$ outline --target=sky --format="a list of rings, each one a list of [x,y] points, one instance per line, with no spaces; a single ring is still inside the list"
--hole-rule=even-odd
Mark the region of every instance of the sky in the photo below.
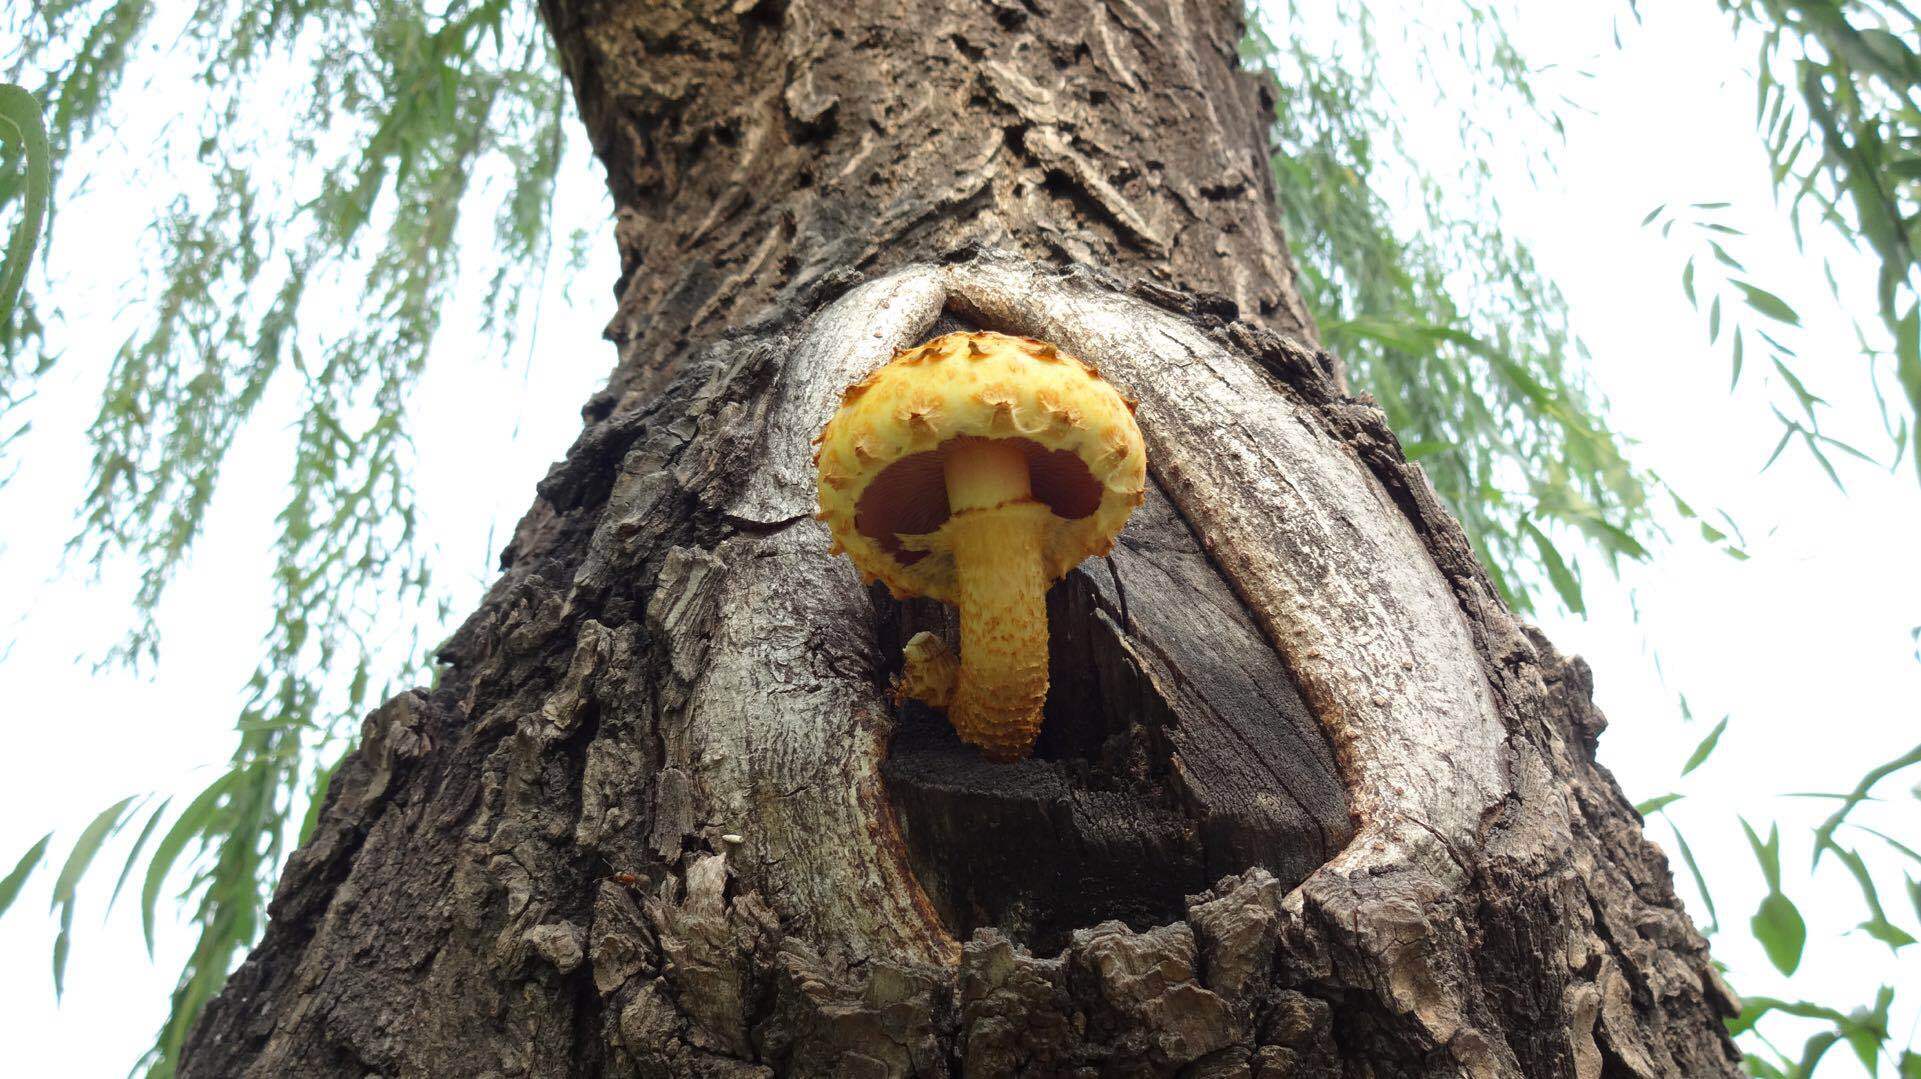
[[[1698,507],[1725,510],[1741,527],[1751,559],[1739,562],[1680,527],[1651,564],[1626,567],[1618,581],[1591,557],[1582,559],[1590,610],[1584,619],[1551,610],[1536,618],[1560,649],[1587,658],[1610,726],[1599,753],[1633,800],[1683,793],[1667,812],[1686,834],[1719,901],[1715,952],[1742,993],[1806,995],[1848,1011],[1898,979],[1921,986],[1921,968],[1850,928],[1866,916],[1853,885],[1832,858],[1809,880],[1807,834],[1830,804],[1782,794],[1847,789],[1864,770],[1914,745],[1921,676],[1912,630],[1921,622],[1921,493],[1912,471],[1843,466],[1844,494],[1797,450],[1759,472],[1780,431],[1767,409],[1771,388],[1754,372],[1730,395],[1726,347],[1708,345],[1704,319],[1687,305],[1678,282],[1687,250],[1639,223],[1657,203],[1731,201],[1752,273],[1803,310],[1809,381],[1834,403],[1833,425],[1879,447],[1851,328],[1827,297],[1818,260],[1798,253],[1773,204],[1752,119],[1751,49],[1702,1],[1657,6],[1613,48],[1615,5],[1524,4],[1514,30],[1543,87],[1571,101],[1556,174],[1532,179],[1519,167],[1497,172],[1504,224],[1562,290],[1594,359],[1588,374],[1634,454]],[[160,613],[165,645],[158,666],[140,676],[94,664],[127,628],[128,568],[68,566],[61,555],[89,469],[85,435],[110,351],[129,330],[134,261],[99,254],[128,251],[149,218],[139,179],[115,161],[136,147],[110,142],[86,191],[66,204],[51,268],[67,313],[66,358],[41,388],[18,470],[0,499],[0,717],[13,742],[0,759],[0,870],[51,827],[57,856],[98,810],[133,792],[195,792],[231,751],[233,716],[268,622],[269,543],[288,465],[295,396],[282,384],[233,452],[196,554]],[[613,252],[595,164],[576,153],[561,196],[563,209],[600,231],[587,267],[549,282],[537,345],[504,364],[459,359],[487,353],[472,327],[451,325],[415,399],[421,529],[458,618],[490,583],[495,557],[541,475],[578,433],[578,410],[614,360],[598,333],[612,313]],[[79,911],[64,1000],[55,1005],[49,979],[46,867],[0,924],[0,1015],[8,1015],[9,1057],[21,1075],[120,1076],[150,1042],[191,936],[165,909],[149,962],[132,902],[104,917],[97,889]],[[1788,889],[1810,924],[1809,953],[1790,988],[1742,930],[1765,890],[1737,821],[1781,822]],[[1430,94],[1409,91],[1409,139],[1417,153],[1445,155],[1454,124]],[[1862,819],[1916,835],[1912,777]],[[1730,723],[1713,758],[1685,780],[1677,774],[1690,750],[1724,714]],[[1881,858],[1882,892],[1896,921],[1914,928],[1898,868]],[[1844,1051],[1832,1054],[1822,1076],[1863,1074]],[[1835,252],[1844,285],[1866,273],[1860,258]],[[1897,1038],[1916,1023],[1918,998],[1897,1010]],[[1703,925],[1709,919],[1684,878],[1678,885]],[[166,94],[150,94],[134,109],[168,108]],[[1406,33],[1421,32],[1417,5],[1408,6]],[[1656,822],[1649,834],[1669,846],[1673,835]],[[1784,1046],[1806,1032],[1783,1024]]]
[[[1686,797],[1669,808],[1700,860],[1730,930],[1715,936],[1715,951],[1741,993],[1804,997],[1847,1011],[1870,1003],[1880,983],[1921,987],[1921,964],[1851,929],[1867,916],[1853,882],[1831,856],[1809,883],[1810,831],[1834,805],[1780,794],[1848,790],[1864,771],[1915,746],[1921,725],[1921,669],[1913,630],[1921,623],[1921,496],[1910,461],[1896,471],[1843,467],[1844,495],[1806,453],[1793,448],[1761,474],[1780,429],[1765,404],[1784,395],[1749,373],[1731,397],[1727,346],[1707,347],[1706,320],[1687,305],[1678,282],[1687,251],[1638,223],[1657,203],[1729,201],[1749,235],[1739,250],[1756,279],[1797,300],[1809,326],[1799,337],[1813,389],[1834,403],[1833,428],[1865,446],[1883,445],[1850,325],[1828,296],[1818,258],[1797,255],[1784,220],[1771,213],[1765,156],[1752,130],[1754,83],[1739,64],[1754,53],[1702,4],[1666,4],[1628,37],[1623,52],[1601,51],[1584,81],[1572,53],[1562,79],[1590,116],[1571,115],[1559,190],[1518,185],[1506,199],[1511,233],[1529,238],[1545,274],[1560,285],[1596,361],[1592,372],[1617,427],[1637,440],[1636,459],[1657,471],[1695,506],[1723,508],[1742,527],[1751,561],[1737,561],[1705,543],[1679,539],[1650,565],[1632,567],[1615,590],[1590,571],[1590,617],[1541,619],[1560,649],[1584,655],[1596,671],[1597,701],[1612,722],[1600,754],[1635,801],[1679,791]],[[1780,821],[1787,889],[1808,921],[1810,946],[1791,989],[1743,929],[1766,891],[1737,821]],[[1606,5],[1527,5],[1533,17],[1519,23],[1523,53],[1545,62],[1556,40],[1600,41]],[[1910,838],[1921,832],[1912,772],[1881,792],[1896,799],[1861,819]],[[1886,848],[1864,841],[1892,917],[1913,930],[1915,911]],[[1873,295],[1865,259],[1816,244],[1855,296]],[[1685,781],[1676,775],[1697,740],[1723,715],[1730,724],[1711,760]],[[1911,989],[1890,1024],[1898,1039],[1914,1030],[1920,998]],[[1836,1051],[1821,1075],[1859,1074],[1850,1053]],[[1677,720],[1676,694],[1686,694],[1695,722]]]

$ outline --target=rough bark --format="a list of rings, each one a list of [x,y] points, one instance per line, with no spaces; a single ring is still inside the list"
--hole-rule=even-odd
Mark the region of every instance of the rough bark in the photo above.
[[[1634,812],[1593,756],[1600,728],[1585,669],[1512,620],[1418,468],[1405,462],[1378,409],[1345,395],[1334,360],[1315,349],[1269,209],[1258,90],[1235,69],[1233,12],[1199,0],[999,0],[908,5],[547,0],[546,10],[621,210],[620,366],[503,556],[505,574],[445,650],[441,682],[376,709],[273,898],[267,934],[192,1035],[184,1075],[1733,1075],[1736,1060],[1719,1022],[1733,1007]],[[906,637],[949,616],[864,590],[813,519],[808,444],[841,388],[892,353],[959,324],[1046,337],[1139,396],[1153,484],[1112,557],[1084,564],[1050,593],[1052,696],[1036,760],[987,765],[925,712],[890,707],[882,692]]]
[[[839,273],[883,271],[973,242],[1036,258],[1121,269],[1150,280],[1223,294],[1251,319],[1286,333],[1309,327],[1274,217],[1262,84],[1238,70],[1239,10],[1218,0],[958,0],[913,3],[866,0],[542,0],[587,127],[608,170],[621,252],[620,311],[608,329],[624,360],[608,391],[589,406],[590,419],[631,404],[705,335],[789,303]]]

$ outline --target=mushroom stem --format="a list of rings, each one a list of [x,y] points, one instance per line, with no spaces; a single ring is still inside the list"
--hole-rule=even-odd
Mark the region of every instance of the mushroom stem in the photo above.
[[[1027,456],[1018,445],[1002,440],[973,437],[953,439],[946,448],[943,468],[950,513],[959,514],[966,511],[988,509],[1007,503],[1031,498],[1031,488]]]
[[[955,562],[961,643],[960,667],[948,709],[949,719],[962,740],[981,747],[990,761],[1011,762],[1027,757],[1038,734],[1048,685],[1048,627],[1045,600],[1047,582],[1042,563],[1042,541],[1050,510],[1043,504],[1028,500],[954,513],[945,527]]]
[[[1027,757],[1038,734],[1048,685],[1048,628],[1045,600],[1048,578],[1043,566],[1043,541],[1053,511],[1032,497],[1027,458],[1020,446],[992,439],[965,437],[951,441],[943,463],[950,517],[937,532],[907,541],[909,549],[946,550],[953,557],[961,642],[958,667],[945,647],[929,634],[918,634],[905,649],[906,665],[895,692],[945,710],[961,740],[981,747],[990,761],[1011,762]]]

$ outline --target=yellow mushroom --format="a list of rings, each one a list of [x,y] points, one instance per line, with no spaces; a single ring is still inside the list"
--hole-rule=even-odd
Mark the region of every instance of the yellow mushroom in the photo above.
[[[817,456],[820,516],[866,580],[880,579],[898,599],[924,595],[959,607],[961,643],[959,661],[939,638],[923,632],[908,643],[896,695],[945,709],[959,736],[998,762],[1027,757],[1038,734],[1048,682],[1046,588],[1087,556],[1105,553],[1143,495],[1146,457],[1131,403],[1091,368],[1036,340],[979,332],[950,334],[906,351],[846,391],[839,410],[821,434]]]

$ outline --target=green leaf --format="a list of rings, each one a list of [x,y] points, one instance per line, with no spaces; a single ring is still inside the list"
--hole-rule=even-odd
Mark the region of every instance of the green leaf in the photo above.
[[[1893,952],[1916,941],[1913,937],[1889,921],[1879,897],[1877,888],[1865,861],[1858,852],[1836,846],[1834,852],[1855,879],[1870,913],[1869,919],[1860,924],[1859,928],[1875,939],[1889,945]]]
[[[0,880],[0,916],[8,910],[43,857],[52,837],[50,831],[28,849],[5,878]],[[1921,903],[1921,893],[1917,893],[1917,903]]]
[[[1810,1079],[1819,1062],[1840,1039],[1840,1035],[1833,1031],[1820,1031],[1810,1036],[1804,1044],[1802,1056],[1793,1069],[1792,1075],[1797,1079]]]
[[[1797,908],[1784,894],[1774,890],[1763,899],[1749,925],[1754,936],[1762,945],[1772,964],[1783,974],[1791,976],[1798,967],[1806,940],[1806,926]]]
[[[1879,839],[1910,860],[1921,865],[1921,852],[1905,844],[1891,836],[1870,826],[1863,825],[1850,821],[1849,824],[1863,832]]]
[[[1770,892],[1779,892],[1781,887],[1778,825],[1772,825],[1768,840],[1763,842],[1744,818],[1739,821],[1761,868]]]
[[[1682,777],[1688,775],[1706,761],[1714,751],[1731,718],[1725,715],[1711,731],[1695,748],[1687,760],[1681,772]]]
[[[71,943],[71,930],[78,884],[107,837],[116,829],[129,806],[135,801],[132,795],[99,813],[80,834],[54,883],[51,909],[59,910],[59,925],[53,949],[53,976],[56,998],[63,994],[65,966]]]
[[[1869,799],[1873,788],[1879,783],[1890,776],[1921,763],[1921,745],[1917,745],[1902,755],[1870,770],[1857,783],[1855,789],[1845,796],[1842,805],[1815,830],[1810,868],[1817,867],[1824,851],[1834,849],[1833,836],[1857,805]]]
[[[1779,357],[1774,357],[1774,365],[1776,370],[1788,384],[1811,423],[1815,420],[1814,406],[1825,403],[1822,398],[1808,390],[1798,375]]]
[[[1915,938],[1904,930],[1883,918],[1872,918],[1862,923],[1857,927],[1875,939],[1889,946],[1891,950],[1897,952],[1903,947],[1917,943]]]
[[[1684,795],[1677,793],[1669,793],[1638,803],[1635,807],[1636,811],[1645,818],[1682,799]]]
[[[1717,933],[1719,929],[1718,912],[1711,892],[1688,842],[1670,815],[1667,820],[1684,863],[1710,917],[1710,925],[1704,930],[1705,934],[1711,936]]]
[[[55,882],[52,901],[54,905],[72,902],[79,882],[104,841],[120,821],[122,816],[135,799],[129,796],[99,813],[82,832],[74,845]]]
[[[1801,326],[1801,319],[1795,309],[1773,293],[1745,281],[1735,279],[1731,282],[1743,292],[1748,306],[1765,317],[1793,326]]]
[[[1763,996],[1743,997],[1743,1010],[1736,1019],[1730,1021],[1730,1031],[1737,1034],[1753,1027],[1766,1014],[1776,1011],[1801,1018],[1828,1022],[1838,1026],[1846,1022],[1848,1018],[1834,1008],[1805,1001],[1792,1001]]]
[[[1877,992],[1875,1005],[1872,1009],[1860,1008],[1851,1012],[1840,1026],[1840,1030],[1862,1064],[1872,1074],[1878,1074],[1878,1063],[1882,1048],[1890,1038],[1889,1015],[1894,996],[1893,988],[1883,985]]]
[[[0,84],[0,144],[14,144],[20,146],[26,165],[24,213],[9,240],[4,265],[0,267],[0,329],[10,325],[34,253],[38,245],[51,195],[51,147],[38,103],[24,88],[11,84]]]
[[[56,1001],[64,994],[64,973],[71,946],[71,916],[70,909],[63,911],[61,924],[54,941],[51,960],[53,978],[55,987]]]
[[[1421,322],[1364,317],[1333,324],[1325,330],[1330,340],[1349,339],[1371,340],[1396,351],[1415,356],[1430,355],[1442,337],[1436,327]]]
[[[1790,424],[1784,432],[1759,471],[1765,473],[1780,456],[1794,435],[1798,432],[1799,428]]]
[[[1523,518],[1520,523],[1523,530],[1532,540],[1552,584],[1564,604],[1576,615],[1585,615],[1585,609],[1580,584],[1548,537],[1529,518]]]
[[[142,927],[148,953],[152,955],[154,944],[155,909],[160,889],[173,865],[190,840],[200,835],[213,814],[221,797],[225,795],[241,773],[237,770],[231,770],[211,783],[186,807],[156,848],[144,879],[141,898]]]
[[[1782,357],[1793,358],[1798,357],[1798,351],[1764,328],[1757,327],[1753,330],[1772,351]]]
[[[1822,450],[1820,445],[1812,432],[1803,430],[1801,434],[1812,455],[1838,490],[1845,493],[1845,486],[1833,464]]]
[[[1901,386],[1915,415],[1921,416],[1921,301],[1916,302],[1909,309],[1898,325],[1896,333],[1897,380]],[[1921,437],[1917,437],[1912,447],[1917,475],[1921,477]]]
[[[117,878],[107,904],[107,910],[111,912],[143,850],[171,801],[171,797],[162,801],[152,812],[129,850],[121,871]]]
[[[1857,31],[1857,39],[1861,47],[1860,54],[1849,51],[1850,58],[1862,57],[1867,61],[1862,66],[1877,70],[1895,84],[1921,82],[1921,72],[1917,72],[1916,56],[1899,36],[1877,27],[1864,27]]]
[[[1736,1037],[1754,1028],[1760,1019],[1774,1009],[1774,1002],[1771,998],[1759,997],[1743,997],[1742,1002],[1742,1010],[1738,1015],[1728,1020],[1726,1024],[1729,1035]]]

